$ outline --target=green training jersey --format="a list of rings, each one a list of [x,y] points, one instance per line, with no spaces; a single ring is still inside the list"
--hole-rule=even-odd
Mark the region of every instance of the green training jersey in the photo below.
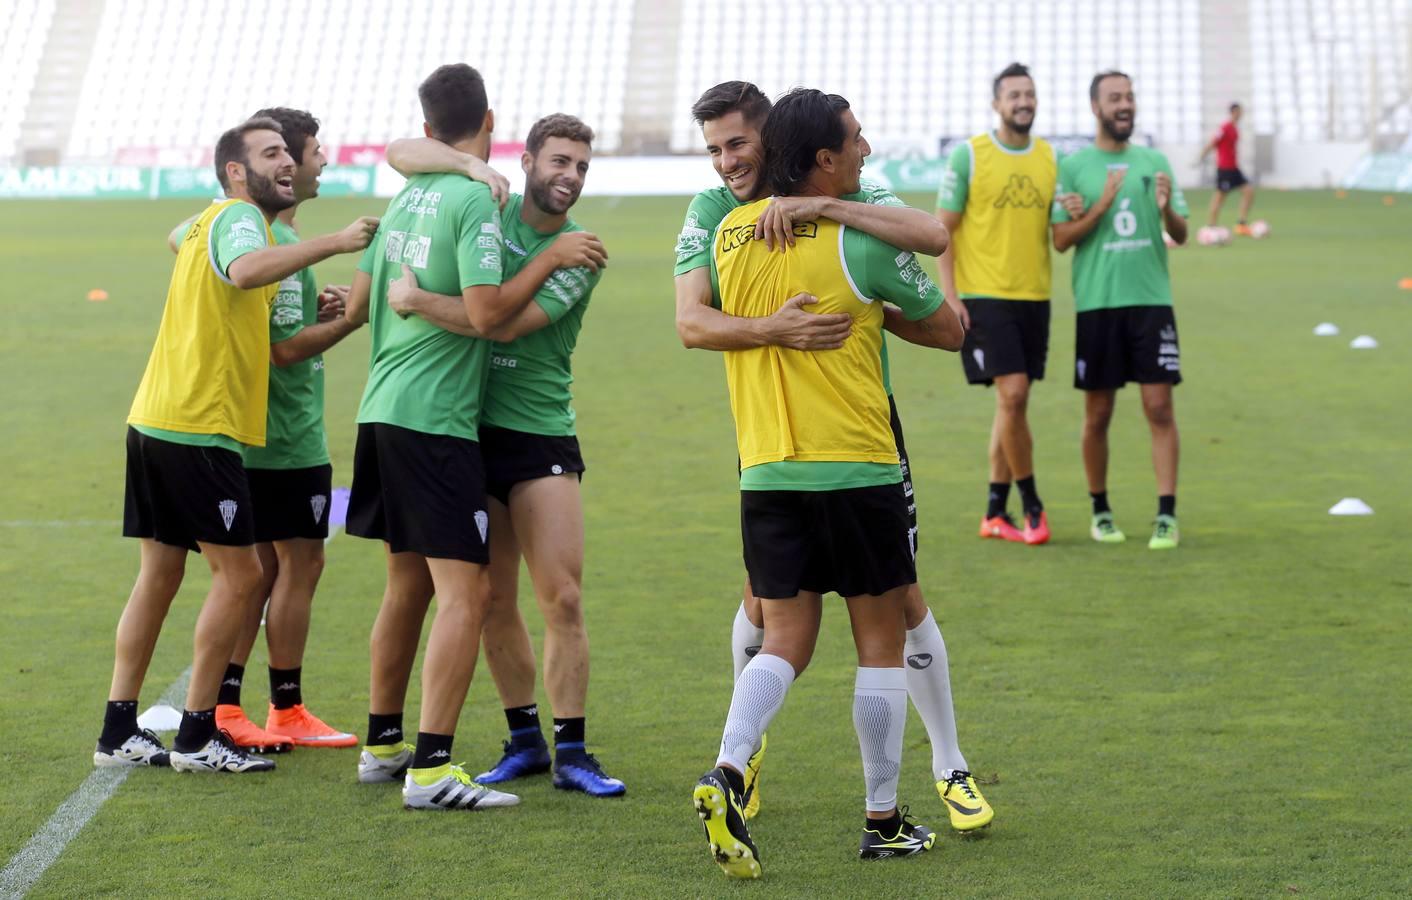
[[[247,447],[244,452],[244,467],[258,469],[297,469],[324,465],[330,462],[324,422],[324,359],[320,354],[282,368],[271,363],[265,447]],[[270,314],[270,343],[274,344],[292,338],[306,327],[317,323],[318,297],[317,283],[311,268],[305,268],[280,283]],[[277,245],[297,244],[299,235],[287,224],[277,219],[271,226]]]
[[[358,423],[385,423],[421,432],[476,440],[490,357],[489,342],[446,331],[417,316],[401,317],[387,305],[388,282],[402,276],[402,265],[411,267],[421,288],[434,293],[459,296],[465,288],[502,283],[503,243],[499,210],[487,187],[458,174],[415,175],[390,203],[374,239],[360,261],[359,270],[371,276],[370,317],[371,347],[369,376],[357,416]]]
[[[940,290],[922,268],[914,254],[899,250],[879,239],[855,229],[845,228],[842,236],[844,268],[857,294],[875,302],[884,301],[901,308],[908,321],[915,321],[933,314],[944,302]],[[902,479],[900,465],[896,463],[796,461],[787,460],[751,466],[741,471],[740,490],[837,490],[899,483]],[[886,350],[884,342],[881,354],[886,375]]]
[[[533,300],[549,317],[549,325],[510,342],[493,344],[482,422],[486,425],[543,435],[566,436],[575,434],[575,413],[571,405],[571,359],[590,297],[600,277],[584,266],[555,270],[537,291]],[[541,234],[522,220],[523,196],[513,194],[502,213],[505,251],[502,277],[509,282],[529,261],[552,244],[561,233],[584,230],[570,219],[560,230]]]
[[[700,191],[692,200],[675,246],[676,260],[673,277],[704,267],[709,267],[712,287],[712,306],[720,308],[718,276],[712,262],[712,240],[721,222],[731,211],[742,205],[725,185]],[[901,207],[906,205],[893,192],[876,182],[861,178],[859,191],[839,198],[846,201],[870,203],[876,205]],[[885,334],[881,352],[883,383],[888,395],[892,394]]]
[[[1082,195],[1086,209],[1102,196],[1109,170],[1124,168],[1124,181],[1113,203],[1094,229],[1076,246],[1071,280],[1077,312],[1136,306],[1171,306],[1172,297],[1162,216],[1155,199],[1155,176],[1162,171],[1172,180],[1170,206],[1183,219],[1189,215],[1188,205],[1165,156],[1154,149],[1129,145],[1119,153],[1105,152],[1092,145],[1062,159],[1050,221],[1056,224],[1070,220],[1059,200],[1066,192]]]

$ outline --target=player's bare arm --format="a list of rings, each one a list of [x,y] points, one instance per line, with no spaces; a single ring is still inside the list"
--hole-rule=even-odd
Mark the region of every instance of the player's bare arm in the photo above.
[[[941,287],[946,303],[952,310],[964,330],[969,331],[971,324],[969,314],[959,296],[955,278],[955,259],[953,247],[948,246],[938,258],[938,271]],[[949,235],[959,228],[963,217],[961,212],[942,209],[938,209],[936,216]],[[885,327],[892,330],[888,325],[889,320],[885,318]]]
[[[325,322],[344,317],[347,299],[350,289],[349,285],[326,285],[319,295],[317,306],[317,321]]]
[[[739,317],[728,315],[713,306],[709,268],[701,267],[675,277],[677,331],[685,348],[721,351],[750,349],[772,345],[801,350],[827,350],[841,347],[851,331],[852,317],[846,314],[814,314],[803,308],[817,302],[817,298],[802,293],[788,299],[780,310],[767,317]]]
[[[503,208],[510,196],[510,184],[507,178],[478,157],[431,138],[398,139],[387,147],[386,158],[389,165],[405,177],[421,174],[449,173],[459,174],[488,186],[497,205]]]
[[[359,326],[350,322],[343,316],[303,328],[293,337],[271,344],[270,357],[272,365],[283,368],[301,362],[324,352],[355,331]]]
[[[960,351],[964,340],[965,330],[955,312],[948,303],[944,303],[931,314],[919,320],[908,321],[900,308],[884,305],[884,326],[886,330],[907,342],[931,348],[949,351]]]
[[[362,216],[341,230],[296,243],[272,246],[240,256],[230,264],[226,276],[236,287],[245,290],[276,283],[303,269],[336,255],[361,251],[368,246],[376,232],[379,221],[378,217]]]
[[[1185,218],[1175,212],[1170,203],[1172,188],[1172,179],[1166,172],[1158,172],[1155,178],[1154,187],[1157,204],[1163,216],[1165,230],[1176,244],[1181,245],[1185,243],[1188,235],[1187,223]]]
[[[1053,243],[1057,252],[1063,252],[1077,244],[1096,228],[1103,215],[1110,209],[1123,182],[1126,171],[1116,169],[1108,172],[1104,188],[1099,200],[1079,217],[1068,222],[1052,224]],[[1066,210],[1070,209],[1069,205],[1065,204]]]
[[[833,219],[848,227],[861,231],[903,250],[937,256],[944,252],[949,243],[949,233],[942,223],[925,212],[905,206],[893,206],[846,200],[824,196],[772,197],[760,219],[755,233],[756,239],[764,239],[769,248],[792,246],[795,242],[793,228],[796,223],[811,222],[821,217]]]

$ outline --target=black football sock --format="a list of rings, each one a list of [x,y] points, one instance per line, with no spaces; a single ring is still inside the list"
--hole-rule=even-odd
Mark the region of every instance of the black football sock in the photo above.
[[[130,737],[139,732],[137,720],[137,700],[131,701],[108,701],[105,710],[103,729],[100,738],[100,742],[111,749],[116,749]]]
[[[271,703],[277,709],[287,709],[302,704],[302,691],[301,687],[302,673],[302,667],[287,669],[278,669],[271,667],[269,671]]]
[[[1005,513],[1011,485],[1007,482],[1003,483],[991,482],[989,486],[987,511],[986,518],[993,518]]]
[[[416,748],[412,768],[421,769],[433,768],[451,763],[450,752],[455,735],[447,735],[424,732],[419,732],[416,741]]]
[[[386,745],[403,743],[405,739],[403,728],[403,713],[399,712],[392,714],[376,714],[370,713],[368,718],[367,743],[371,745]]]
[[[1159,495],[1159,502],[1158,515],[1162,515],[1175,517],[1176,496],[1174,495]]]
[[[866,819],[865,828],[876,832],[885,837],[891,837],[896,835],[900,829],[902,824],[901,817],[897,810],[894,810],[891,816],[885,819]]]
[[[531,747],[545,743],[536,703],[525,706],[504,709],[510,736],[511,745],[516,748]]]
[[[553,722],[556,756],[584,752],[585,742],[585,717],[565,718],[555,717]]]
[[[219,689],[217,701],[217,705],[232,705],[239,706],[241,702],[241,693],[243,682],[243,675],[245,667],[232,662],[227,665],[225,674]]]
[[[1097,515],[1105,513],[1111,513],[1111,508],[1109,504],[1107,491],[1095,493],[1090,493],[1093,514]]]
[[[185,710],[173,746],[178,752],[191,753],[200,750],[215,734],[216,730],[214,712],[214,708],[204,710]]]
[[[1026,478],[1018,479],[1015,483],[1020,492],[1023,511],[1027,514],[1037,514],[1043,511],[1043,505],[1037,493],[1034,476],[1032,475]]]

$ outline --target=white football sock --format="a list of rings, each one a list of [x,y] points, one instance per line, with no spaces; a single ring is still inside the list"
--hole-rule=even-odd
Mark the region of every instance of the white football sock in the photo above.
[[[941,633],[932,613],[929,609],[926,618],[915,628],[907,631],[904,653],[907,690],[926,727],[932,748],[934,778],[941,781],[954,769],[967,770],[967,764],[959,748],[950,684],[947,650]]]
[[[753,656],[758,653],[763,643],[764,629],[752,624],[746,614],[743,600],[734,619],[732,631],[732,648],[734,679],[738,680],[742,672]]]
[[[865,777],[867,810],[871,812],[888,812],[896,806],[898,781],[901,765],[904,729],[907,716],[907,678],[904,668],[858,668],[856,674],[853,717],[861,752]]]
[[[743,774],[749,759],[760,747],[761,736],[781,707],[787,692],[796,677],[792,666],[783,658],[761,653],[753,658],[736,681],[732,701],[725,726],[717,765],[728,764]]]

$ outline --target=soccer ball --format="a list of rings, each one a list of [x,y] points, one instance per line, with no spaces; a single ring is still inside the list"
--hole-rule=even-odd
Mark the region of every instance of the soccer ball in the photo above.
[[[1204,226],[1197,231],[1197,242],[1203,246],[1222,246],[1228,244],[1231,239],[1231,233],[1229,229],[1219,226]]]
[[[1250,224],[1250,236],[1257,239],[1260,239],[1268,236],[1270,232],[1270,228],[1268,224],[1265,220],[1256,220]]]

